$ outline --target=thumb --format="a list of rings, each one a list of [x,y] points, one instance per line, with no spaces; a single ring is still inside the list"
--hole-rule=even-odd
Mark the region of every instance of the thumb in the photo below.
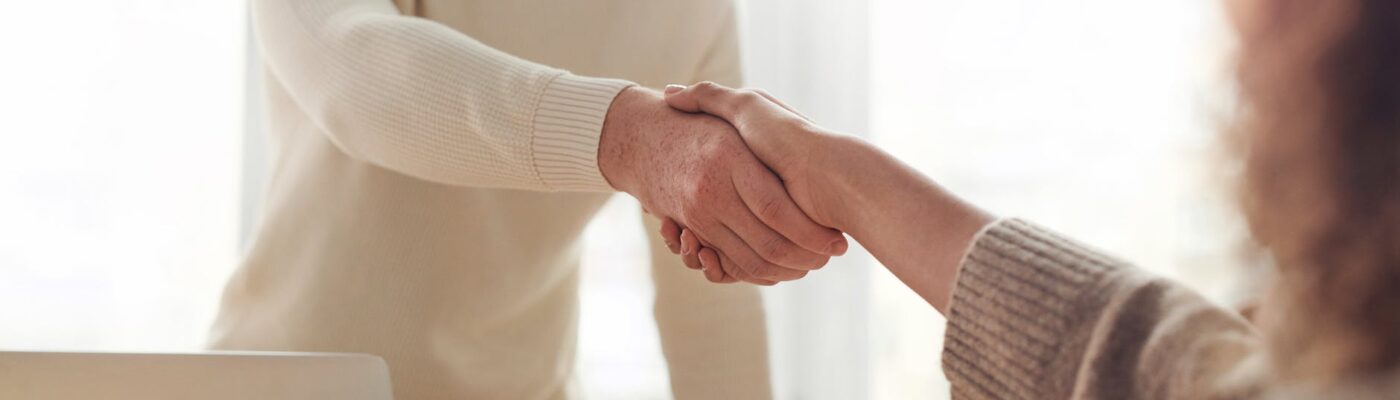
[[[665,101],[673,108],[687,112],[701,112],[713,115],[732,122],[736,116],[737,104],[745,93],[711,82],[701,82],[690,86],[676,85],[669,85],[664,89]]]

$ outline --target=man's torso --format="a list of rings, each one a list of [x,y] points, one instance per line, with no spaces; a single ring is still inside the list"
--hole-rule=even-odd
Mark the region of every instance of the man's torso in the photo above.
[[[579,236],[608,193],[548,193],[449,186],[416,179],[347,157],[298,109],[269,72],[265,85],[273,164],[256,236],[239,270],[230,281],[210,342],[214,348],[361,352],[381,355],[389,361],[397,393],[408,398],[450,397],[531,398],[560,396],[571,372],[577,304]],[[443,23],[486,44],[516,56],[583,75],[629,79],[649,87],[693,80],[729,6],[726,1],[545,1],[541,0],[473,1],[422,0],[410,5],[414,14]]]

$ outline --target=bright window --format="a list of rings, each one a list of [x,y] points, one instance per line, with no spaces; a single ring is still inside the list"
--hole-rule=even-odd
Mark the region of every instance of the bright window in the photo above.
[[[1215,0],[1086,0],[1077,2],[916,0],[746,0],[750,78],[817,118],[863,134],[959,193],[1003,215],[1024,216],[1201,289],[1216,300],[1232,301],[1232,255],[1241,231],[1232,215],[1217,147],[1221,105],[1228,102],[1226,54],[1230,42]],[[261,184],[261,145],[245,132],[246,14],[242,0],[14,1],[0,17],[0,152],[0,349],[194,350],[201,347],[225,281],[238,259],[241,226]],[[938,362],[943,320],[879,266],[852,256],[806,280],[768,291],[773,335],[775,386],[787,397],[904,399],[947,397]],[[652,319],[646,244],[633,200],[619,198],[610,203],[589,229],[584,261],[578,378],[588,398],[665,398],[669,390]],[[868,27],[869,38],[840,44],[819,32],[839,37]]]
[[[957,192],[999,214],[1027,218],[1073,236],[1158,273],[1182,280],[1219,300],[1230,300],[1232,251],[1240,235],[1218,159],[1221,104],[1228,100],[1226,52],[1230,41],[1217,0],[1142,1],[1092,0],[1069,2],[1033,1],[871,0],[871,134],[875,142]],[[873,396],[881,399],[940,398],[948,393],[938,362],[944,321],[891,275],[880,272],[873,288]]]
[[[0,16],[0,47],[5,53],[0,75],[0,348],[12,349],[190,350],[201,347],[224,280],[236,262],[241,141],[245,14],[241,1],[76,0],[8,2]]]

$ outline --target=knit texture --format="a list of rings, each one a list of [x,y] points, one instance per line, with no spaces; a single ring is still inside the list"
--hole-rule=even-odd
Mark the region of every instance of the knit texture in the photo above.
[[[627,86],[627,82],[584,78],[566,74],[559,76],[545,88],[534,117],[531,151],[541,186],[551,190],[597,191],[612,190],[599,171],[596,157],[601,129],[611,101],[623,87]]]
[[[445,184],[537,190],[610,191],[596,163],[597,142],[608,107],[617,93],[632,83],[626,81],[576,76],[504,53],[440,24],[422,18],[404,18],[390,1],[319,0],[311,1],[253,1],[254,23],[267,64],[304,112],[349,156],[418,178]]]
[[[1259,335],[1234,313],[1215,306],[1186,289],[1031,224],[1014,219],[997,222],[981,232],[964,258],[951,306],[943,356],[944,370],[951,382],[954,399],[1010,399],[1241,398],[1256,394],[1264,373]]]
[[[595,154],[602,123],[616,93],[633,82],[650,87],[707,80],[741,86],[739,50],[731,1],[495,0],[399,0],[404,16],[387,0],[253,0],[253,24],[266,72],[263,83],[271,171],[245,258],[228,282],[208,345],[226,350],[352,352],[378,355],[389,364],[395,399],[568,399],[579,395],[575,369],[580,328],[609,324],[611,313],[580,313],[580,259],[583,231],[613,193],[597,170]],[[649,269],[600,264],[593,267],[610,283],[626,274],[649,274],[654,284],[653,310],[666,367],[627,377],[663,386],[668,374],[675,399],[771,399],[762,300],[753,285],[710,285],[664,249],[655,219],[648,219],[646,235],[654,255]],[[611,253],[593,259],[628,264],[646,255]],[[617,339],[595,334],[592,339],[610,343]],[[631,392],[602,397],[635,397]],[[649,293],[640,286],[626,292]]]

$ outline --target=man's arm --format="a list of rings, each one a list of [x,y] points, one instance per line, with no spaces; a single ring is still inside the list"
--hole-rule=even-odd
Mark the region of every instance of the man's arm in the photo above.
[[[734,260],[752,270],[751,281],[761,283],[785,279],[825,263],[829,245],[841,236],[812,222],[794,207],[775,176],[755,160],[729,125],[716,119],[676,112],[665,105],[658,93],[618,80],[581,77],[505,54],[448,27],[424,19],[402,16],[391,2],[380,0],[255,0],[252,5],[255,29],[271,71],[312,121],[349,156],[410,176],[446,184],[537,190],[622,190],[640,199],[649,209],[686,224]]]
[[[407,175],[447,184],[537,190],[612,191],[596,166],[597,141],[610,103],[631,82],[578,76],[506,54],[434,21],[400,15],[392,2],[381,0],[256,0],[252,2],[254,28],[269,68],[302,110],[349,156]]]

